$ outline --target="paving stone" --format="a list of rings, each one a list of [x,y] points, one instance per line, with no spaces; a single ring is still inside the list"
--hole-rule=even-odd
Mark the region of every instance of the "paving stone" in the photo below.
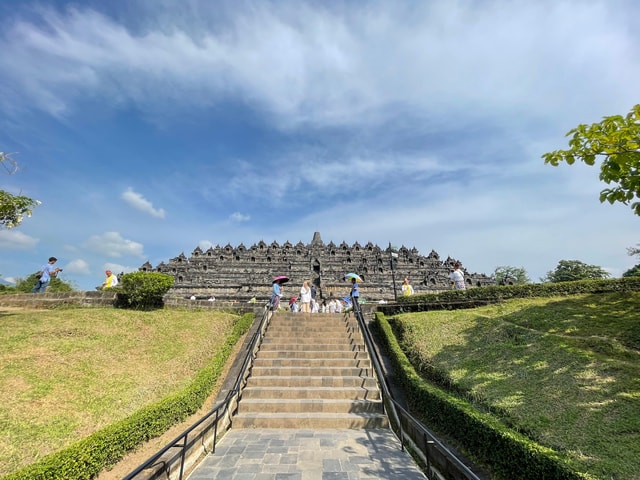
[[[425,476],[409,454],[401,449],[398,440],[390,430],[358,430],[342,429],[321,431],[290,429],[281,430],[265,429],[251,430],[250,435],[246,435],[246,430],[230,430],[221,440],[215,453],[206,456],[189,476],[188,480],[246,480],[274,480],[278,479],[313,480],[361,480],[380,479],[405,480],[426,480]],[[269,453],[271,443],[276,438],[278,442],[278,448],[293,449],[297,453]],[[251,442],[240,454],[235,452],[241,449],[224,448],[228,445],[237,445],[237,441]]]

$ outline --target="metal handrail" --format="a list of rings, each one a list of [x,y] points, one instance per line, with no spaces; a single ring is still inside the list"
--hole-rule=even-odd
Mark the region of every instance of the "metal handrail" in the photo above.
[[[189,435],[198,427],[215,415],[212,426],[214,433],[211,453],[215,453],[215,446],[217,442],[218,424],[220,420],[230,413],[230,406],[233,400],[240,395],[242,388],[247,376],[248,371],[251,367],[258,348],[263,338],[270,319],[270,312],[269,303],[264,307],[263,315],[258,328],[254,333],[252,338],[245,352],[242,366],[237,376],[232,389],[225,395],[225,398],[216,405],[195,423],[182,432],[164,447],[127,475],[123,480],[132,480],[142,472],[156,465],[166,452],[174,448],[181,448],[180,470],[178,480],[182,480],[184,473],[184,466]]]
[[[461,478],[469,480],[482,480],[472,471],[425,426],[394,399],[386,377],[377,351],[375,347],[369,327],[364,319],[361,308],[356,308],[354,312],[363,335],[366,344],[369,351],[382,393],[383,399],[387,399],[388,406],[399,431],[399,435],[396,431],[402,447],[404,451],[406,441],[410,440],[412,449],[418,453],[426,465],[427,475],[432,475],[432,465],[437,455],[437,459],[445,459],[449,471],[456,471],[456,478]],[[415,430],[420,432],[422,442],[415,442],[416,438],[411,438],[403,429],[403,420]]]
[[[469,480],[481,480],[418,420],[413,416],[394,399],[383,371],[381,362],[376,349],[368,326],[365,321],[360,308],[356,308],[354,312],[372,361],[381,390],[385,407],[391,415],[400,432],[398,436],[403,450],[406,442],[410,442],[412,449],[418,453],[427,467],[427,475],[433,474],[431,468],[436,452],[438,457],[446,459],[449,468],[456,471],[457,477]],[[180,468],[178,480],[183,480],[185,459],[189,436],[194,430],[215,415],[213,422],[211,426],[214,430],[211,454],[215,453],[218,431],[218,424],[220,420],[230,414],[230,404],[239,396],[265,332],[270,318],[270,310],[268,304],[264,309],[262,318],[244,354],[242,366],[234,382],[233,388],[226,394],[224,399],[216,405],[206,414],[125,477],[124,480],[132,480],[141,473],[159,463],[161,458],[170,450],[174,448],[180,448]],[[404,422],[420,433],[423,441],[416,443],[403,429]],[[418,443],[422,443],[425,448],[420,448]]]

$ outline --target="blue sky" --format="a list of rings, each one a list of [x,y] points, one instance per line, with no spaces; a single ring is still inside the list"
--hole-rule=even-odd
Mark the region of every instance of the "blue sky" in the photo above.
[[[564,259],[602,266],[616,278],[638,262],[626,252],[640,241],[639,219],[626,205],[599,204],[598,167],[544,165],[541,154],[567,146],[566,132],[580,123],[599,122],[606,115],[625,114],[639,101],[640,55],[640,4],[634,0],[450,1],[291,1],[121,0],[105,1],[0,0],[0,151],[11,153],[21,168],[16,174],[0,176],[0,188],[43,202],[16,230],[0,230],[0,273],[6,282],[33,273],[52,255],[58,257],[64,279],[85,290],[102,283],[105,269],[132,272],[148,260],[154,265],[200,246],[309,241],[317,230],[325,241],[403,245],[460,259],[468,271],[490,274],[501,264],[524,268],[535,282]]]

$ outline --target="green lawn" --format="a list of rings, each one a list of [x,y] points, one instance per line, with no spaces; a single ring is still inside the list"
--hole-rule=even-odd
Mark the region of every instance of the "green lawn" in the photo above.
[[[216,353],[238,318],[232,314],[207,311],[166,309],[147,312],[107,308],[38,310],[11,310],[0,308],[0,477],[70,444],[104,427],[127,417],[143,406],[153,403],[187,386],[196,374]]]
[[[564,454],[577,469],[603,479],[640,479],[640,293],[627,294],[609,294],[513,300],[500,304],[469,310],[430,312],[398,315],[394,323],[402,333],[401,343],[413,363],[424,375],[472,400],[480,409],[492,412],[506,423],[546,446]]]

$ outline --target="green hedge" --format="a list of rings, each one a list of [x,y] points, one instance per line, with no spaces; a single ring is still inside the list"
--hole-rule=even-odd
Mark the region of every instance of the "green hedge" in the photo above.
[[[413,414],[423,423],[440,434],[453,438],[463,449],[483,463],[489,466],[497,478],[529,480],[551,479],[562,480],[578,480],[593,479],[590,475],[573,471],[564,458],[551,449],[540,445],[521,434],[510,429],[491,416],[477,411],[470,403],[440,389],[421,378],[400,347],[389,323],[383,314],[377,313],[373,325],[394,367],[396,375],[403,387]]]
[[[169,275],[156,272],[144,272],[141,271],[124,274],[121,278],[120,283],[112,289],[117,292],[116,307],[121,308],[128,308],[146,310],[163,307],[163,295],[174,285],[174,277]]]
[[[456,303],[462,304],[467,303],[471,305],[496,302],[514,298],[545,297],[597,293],[620,292],[640,291],[640,277],[625,277],[620,279],[586,280],[567,282],[513,285],[509,286],[494,286],[470,288],[463,290],[448,290],[440,293],[422,294],[398,298],[398,306],[389,305],[385,313],[389,314],[388,309],[397,308],[401,311],[419,310],[421,305]]]
[[[129,452],[150,439],[159,436],[176,424],[183,421],[199,409],[211,393],[236,344],[243,334],[247,332],[254,320],[254,314],[246,314],[237,321],[222,347],[209,364],[197,374],[193,382],[184,390],[159,402],[140,409],[131,416],[99,431],[65,449],[49,455],[41,460],[5,477],[4,480],[89,480],[96,477],[103,469],[113,466]]]

